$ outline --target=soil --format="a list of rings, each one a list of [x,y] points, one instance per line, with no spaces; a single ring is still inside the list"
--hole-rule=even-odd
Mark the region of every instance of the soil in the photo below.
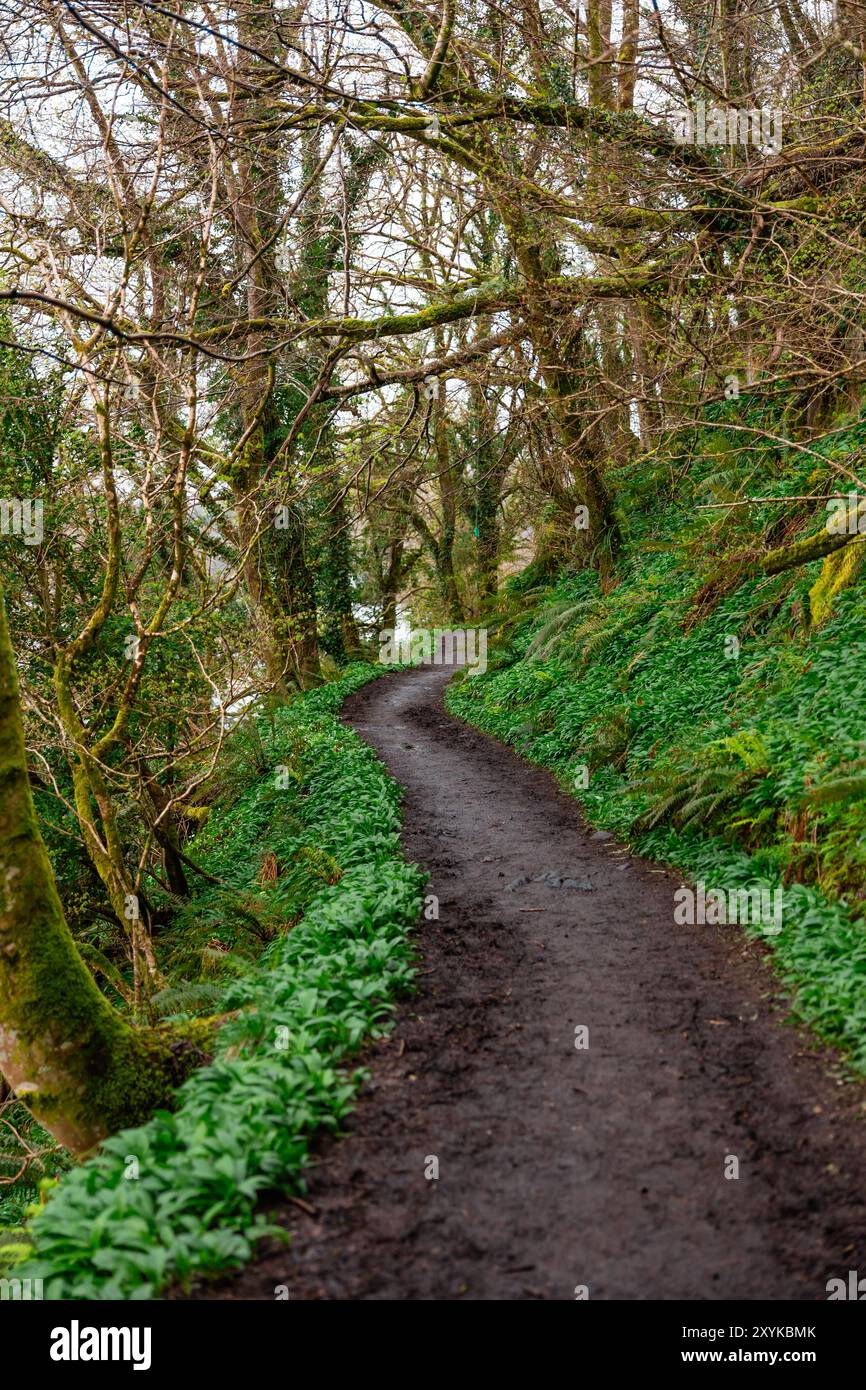
[[[310,1211],[280,1202],[270,1214],[293,1231],[291,1248],[271,1246],[241,1273],[192,1297],[273,1300],[282,1285],[292,1299],[572,1300],[583,1285],[592,1299],[824,1300],[828,1278],[866,1270],[866,1090],[845,1079],[838,1058],[785,1020],[785,999],[759,943],[749,942],[737,927],[675,926],[672,901],[680,879],[625,852],[612,837],[592,831],[549,775],[524,763],[512,751],[447,715],[441,701],[450,670],[434,667],[384,677],[350,698],[343,715],[376,750],[405,789],[405,854],[429,869],[440,917],[420,922],[418,993],[400,1007],[393,1034],[365,1054],[371,1073],[343,1138],[319,1143],[306,1197]],[[588,1048],[578,1048],[576,1028],[588,1028]]]

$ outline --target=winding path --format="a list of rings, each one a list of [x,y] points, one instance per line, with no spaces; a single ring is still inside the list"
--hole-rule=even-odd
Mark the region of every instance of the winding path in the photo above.
[[[628,855],[612,839],[586,829],[576,808],[548,775],[445,714],[441,699],[449,671],[426,668],[378,680],[350,699],[345,715],[405,787],[406,854],[431,870],[430,892],[439,898],[439,920],[422,922],[420,991],[401,1009],[393,1035],[367,1054],[372,1073],[344,1139],[322,1144],[308,1194],[315,1216],[284,1205],[276,1213],[295,1232],[291,1250],[276,1249],[205,1297],[273,1299],[275,1285],[288,1285],[291,1298],[404,1299],[571,1299],[583,1284],[593,1299],[824,1299],[827,1277],[866,1270],[866,1132],[863,1088],[839,1082],[832,1054],[813,1050],[805,1036],[784,1022],[783,999],[759,948],[733,928],[683,927],[673,923],[673,894],[680,880]],[[589,1048],[575,1048],[575,1027],[589,1028]],[[725,1179],[728,1155],[739,1159],[739,1179]],[[438,1159],[439,1179],[424,1178],[432,1156]]]

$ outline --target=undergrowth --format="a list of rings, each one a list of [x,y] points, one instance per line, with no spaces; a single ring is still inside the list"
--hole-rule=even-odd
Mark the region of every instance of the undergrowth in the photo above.
[[[547,590],[518,577],[498,618],[498,637],[488,673],[453,683],[447,699],[452,712],[515,746],[523,755],[555,772],[595,825],[612,831],[641,853],[724,890],[752,887],[783,888],[783,930],[768,940],[799,1015],[827,1039],[847,1049],[856,1068],[866,1070],[866,592],[859,582],[837,596],[819,626],[809,605],[823,561],[767,578],[746,549],[760,524],[767,549],[818,527],[822,509],[804,509],[798,495],[834,490],[834,474],[820,461],[861,444],[865,426],[858,422],[802,452],[744,450],[736,429],[715,428],[681,442],[689,478],[670,483],[671,465],[623,480],[624,512],[633,520],[616,587],[602,595],[595,574],[564,570]],[[714,506],[737,488],[772,499],[747,509]]]
[[[254,881],[272,894],[270,909],[254,908],[268,943],[256,961],[239,956],[231,970],[216,970],[207,1010],[230,1015],[218,1032],[213,1063],[192,1074],[179,1090],[174,1112],[157,1112],[145,1125],[116,1134],[46,1193],[16,1251],[27,1258],[14,1271],[21,1278],[42,1279],[46,1298],[147,1299],[169,1286],[223,1273],[248,1261],[268,1224],[255,1207],[263,1190],[301,1191],[312,1133],[339,1128],[364,1073],[343,1067],[364,1040],[387,1030],[395,996],[411,986],[414,970],[410,933],[420,909],[422,874],[402,860],[399,844],[399,791],[371,750],[335,717],[344,697],[377,674],[361,666],[261,722],[256,731],[258,765],[243,787],[229,777],[224,799],[195,841],[196,862],[242,896]],[[190,929],[219,943],[223,926],[216,908],[227,888],[214,886],[200,895],[174,927],[179,955]],[[201,988],[188,987],[163,1000],[164,1012],[202,1011]]]

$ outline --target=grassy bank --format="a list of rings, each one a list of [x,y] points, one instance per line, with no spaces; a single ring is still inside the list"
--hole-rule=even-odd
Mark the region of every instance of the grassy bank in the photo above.
[[[399,791],[371,750],[335,717],[345,696],[378,673],[362,665],[255,726],[235,744],[221,793],[195,843],[196,859],[220,884],[207,886],[174,924],[175,978],[189,974],[190,952],[213,956],[214,978],[176,985],[161,1002],[164,1016],[187,1017],[193,1012],[229,1015],[217,1035],[214,1059],[184,1082],[173,1111],[156,1113],[146,1125],[114,1135],[92,1158],[67,1172],[29,1224],[33,1255],[14,1270],[20,1278],[42,1279],[46,1298],[151,1298],[172,1283],[221,1274],[246,1262],[266,1224],[255,1208],[264,1190],[301,1191],[311,1135],[340,1127],[363,1074],[346,1066],[363,1041],[387,1029],[395,997],[410,987],[414,971],[410,933],[418,915],[423,879],[418,869],[403,862],[399,845]],[[259,948],[241,949],[250,928]],[[232,907],[249,929],[230,920]]]

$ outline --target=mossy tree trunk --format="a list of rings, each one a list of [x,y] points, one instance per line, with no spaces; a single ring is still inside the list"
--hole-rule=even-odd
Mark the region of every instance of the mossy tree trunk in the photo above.
[[[321,605],[323,621],[322,645],[339,664],[364,658],[364,651],[352,606],[352,545],[343,478],[335,469],[333,482],[324,490],[323,499],[325,516],[322,555],[319,574],[322,597]]]
[[[500,512],[503,500],[503,487],[519,443],[516,431],[512,438],[498,439],[495,424],[496,401],[490,401],[483,383],[473,382],[470,387],[469,438],[473,461],[473,494],[471,504],[471,516],[475,541],[475,571],[478,611],[483,612],[497,593],[500,543]]]
[[[831,554],[853,543],[863,541],[863,535],[855,529],[860,523],[861,513],[855,510],[853,520],[847,519],[845,524],[851,529],[838,533],[832,533],[825,528],[792,544],[769,551],[763,557],[761,563],[765,574],[772,575],[807,564],[814,560]]]
[[[17,674],[0,585],[0,1071],[14,1091],[58,1141],[74,1152],[82,1152],[124,1125],[140,1122],[155,1108],[168,1102],[181,1070],[172,1035],[135,1030],[113,1010],[96,985],[78,953],[62,909],[44,843],[40,836],[28,776]]]
[[[267,358],[273,337],[263,330],[249,335],[246,361],[236,372],[244,446],[232,478],[247,587],[262,624],[265,661],[273,695],[284,699],[291,685],[305,691],[321,681],[314,581],[305,555],[303,519],[299,512],[299,492],[291,471],[291,458],[284,452],[285,434],[277,398],[277,378]],[[234,171],[239,193],[232,207],[237,260],[246,267],[246,308],[250,321],[264,323],[281,309],[286,287],[277,262],[278,237],[284,214],[283,166],[270,142],[260,138],[247,143]],[[266,124],[274,115],[261,80],[284,55],[273,4],[268,0],[240,8],[237,33],[245,54],[240,77],[257,94],[247,102],[247,120]]]
[[[605,475],[603,442],[598,425],[592,426],[585,416],[582,383],[585,363],[581,325],[572,313],[557,310],[556,296],[549,291],[549,282],[563,274],[559,249],[547,230],[528,214],[517,212],[504,200],[501,211],[516,260],[526,282],[528,302],[526,322],[539,361],[547,398],[582,505],[586,505],[589,516],[589,539],[604,588],[609,580],[623,540]]]

